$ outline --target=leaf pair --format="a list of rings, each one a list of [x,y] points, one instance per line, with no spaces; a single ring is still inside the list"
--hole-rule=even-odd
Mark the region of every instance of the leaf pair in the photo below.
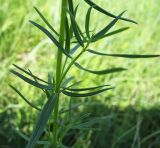
[[[72,88],[63,88],[65,89],[61,92],[64,94],[68,96],[75,97],[87,97],[96,95],[101,93],[105,91],[113,89],[114,88],[108,88],[100,89],[107,86],[110,86],[108,85],[104,85],[100,86],[87,88],[82,88],[78,89]],[[96,90],[91,92],[85,93],[73,93],[76,92],[91,91],[92,90]]]
[[[37,82],[32,80],[25,76],[16,71],[12,70],[9,71],[24,81],[31,85],[36,87],[40,89],[47,90],[52,90],[52,88],[48,86]]]
[[[93,36],[92,38],[96,40],[98,40],[98,39],[103,37],[101,36],[104,36],[106,32],[107,32],[114,26],[124,13],[126,11],[123,12],[116,17],[114,17],[116,18],[112,21],[105,27],[100,31]]]

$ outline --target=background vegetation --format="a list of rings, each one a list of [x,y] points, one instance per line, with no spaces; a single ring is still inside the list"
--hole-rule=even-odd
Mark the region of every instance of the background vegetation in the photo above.
[[[86,98],[73,101],[78,107],[73,117],[81,114],[90,113],[90,116],[98,117],[102,117],[102,121],[93,126],[99,127],[102,131],[96,131],[92,130],[80,132],[76,142],[77,147],[109,147],[126,148],[130,147],[135,148],[151,148],[160,146],[160,119],[159,112],[160,98],[159,83],[160,65],[159,58],[155,59],[139,59],[137,60],[116,58],[116,61],[112,58],[105,58],[101,59],[96,56],[86,54],[82,58],[80,62],[85,66],[91,69],[110,67],[117,65],[129,68],[126,72],[111,75],[101,78],[83,72],[75,69],[70,73],[80,80],[85,79],[84,85],[98,85],[102,83],[117,86],[114,90],[90,99]],[[8,85],[10,83],[17,85],[22,92],[27,95],[30,100],[38,105],[43,104],[43,95],[27,85],[23,85],[19,80],[9,73],[9,69],[12,68],[13,63],[29,69],[38,75],[43,78],[47,78],[47,75],[55,65],[55,61],[56,51],[49,40],[45,35],[28,23],[29,19],[37,21],[44,25],[32,7],[35,6],[41,10],[56,29],[59,29],[59,20],[58,16],[59,10],[59,2],[55,0],[36,0],[32,1],[12,0],[0,0],[0,60],[1,62],[0,67],[1,71],[0,76],[0,135],[0,147],[13,147],[18,148],[25,144],[25,140],[32,130],[36,116],[36,112],[32,109],[11,90]],[[93,49],[97,48],[103,51],[111,53],[157,54],[160,53],[160,44],[159,40],[160,34],[160,18],[159,9],[160,1],[156,0],[140,1],[136,0],[128,1],[129,0],[117,1],[116,0],[108,1],[98,0],[97,3],[112,12],[118,14],[124,10],[128,10],[125,15],[136,20],[140,25],[133,25],[126,22],[118,22],[117,28],[124,26],[130,26],[131,29],[121,34],[105,39],[99,44],[94,44]],[[92,18],[93,24],[99,27],[103,26],[104,22],[110,21],[107,17],[101,16],[96,12]],[[86,5],[82,2],[77,0],[77,4],[80,2],[79,14],[76,19],[83,25],[83,12],[85,14],[84,8]],[[60,102],[65,109],[66,102],[66,98]]]

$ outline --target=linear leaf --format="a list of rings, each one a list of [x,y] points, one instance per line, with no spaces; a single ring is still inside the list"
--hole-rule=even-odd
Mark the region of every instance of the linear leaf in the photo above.
[[[129,27],[125,27],[118,29],[103,35],[97,39],[93,39],[90,41],[94,42],[100,39],[106,38],[106,37],[114,35],[120,33],[129,29]]]
[[[53,89],[45,85],[39,83],[32,80],[17,72],[13,70],[10,70],[11,74],[12,73],[23,80],[29,84],[41,89],[47,90],[51,90]]]
[[[70,50],[70,36],[69,25],[67,16],[66,16],[65,20],[65,24],[66,38],[65,45],[65,49],[69,54]]]
[[[22,71],[27,74],[33,78],[37,78],[36,79],[45,83],[48,84],[48,82],[42,79],[41,79],[34,75],[30,72],[29,72],[24,69],[20,67],[15,64],[12,65],[14,66],[18,69]]]
[[[114,26],[124,13],[126,11],[123,12],[119,15],[105,27],[100,31],[93,36],[93,39],[97,39],[103,36],[103,34],[104,36],[106,32],[107,32]]]
[[[54,94],[47,102],[44,106],[43,110],[40,113],[36,126],[30,139],[27,145],[27,148],[34,148],[35,145],[37,141],[41,135],[44,130],[45,127],[50,116],[53,111],[54,107],[58,97],[57,98],[57,94]]]
[[[89,120],[85,122],[79,123],[81,124],[73,125],[75,126],[71,128],[76,128],[80,129],[81,128],[88,127],[88,128],[93,126],[93,125],[97,123],[101,123],[102,121],[107,119],[111,119],[115,116],[113,115],[106,115],[108,116],[97,117],[89,118]]]
[[[46,19],[39,10],[35,7],[34,8],[41,18],[52,31],[58,36],[60,35],[56,32],[56,31],[52,26]]]
[[[109,85],[102,85],[100,86],[93,87],[87,88],[68,88],[68,87],[63,89],[66,89],[64,90],[75,91],[86,91],[95,89],[102,88],[107,86],[111,86]]]
[[[87,12],[86,18],[85,21],[85,28],[86,34],[88,38],[89,40],[90,38],[90,33],[89,29],[90,23],[90,18],[92,7],[90,7]]]
[[[59,49],[63,52],[61,53],[64,53],[67,57],[72,58],[65,50],[61,45],[54,37],[49,31],[42,26],[32,21],[30,21],[31,23],[43,32],[49,37],[58,48]]]
[[[105,10],[99,6],[94,3],[93,1],[89,0],[84,0],[84,1],[96,10],[110,17],[115,18],[117,17],[113,14]],[[137,24],[137,22],[130,19],[124,18],[123,17],[119,19],[126,21]]]
[[[77,45],[76,45],[71,49],[69,54],[72,55],[75,53],[80,46],[78,43]]]
[[[68,78],[63,82],[62,81],[61,87],[66,87],[68,83],[72,81],[72,80],[76,77],[72,76]]]
[[[160,57],[160,55],[142,55],[132,54],[134,55],[130,54],[108,54],[95,51],[94,50],[88,49],[87,51],[93,54],[104,56],[120,57],[125,58],[153,58]]]
[[[68,86],[67,88],[72,88],[74,86],[78,86],[81,82],[82,84],[82,80],[77,82],[76,82]]]
[[[68,0],[69,4],[69,12],[72,26],[73,30],[74,33],[77,40],[82,47],[84,46],[83,42],[81,38],[78,30],[77,25],[74,14],[73,4],[72,0]]]
[[[100,75],[109,74],[117,72],[121,72],[122,71],[127,70],[127,69],[119,67],[120,68],[115,68],[102,70],[98,71],[90,70],[83,67],[77,63],[75,63],[75,66],[80,69],[91,73],[93,74]]]
[[[70,26],[70,36],[72,39],[73,35],[73,29],[71,24]],[[79,6],[79,4],[78,4],[75,9],[74,12],[74,17],[76,18],[77,11]]]
[[[22,99],[28,104],[35,109],[39,111],[40,111],[42,110],[37,107],[32,103],[25,98],[22,94],[23,93],[19,93],[21,92],[17,90],[14,86],[10,85],[9,85]]]
[[[114,88],[105,88],[107,89],[103,89],[92,92],[80,94],[76,93],[71,93],[73,92],[63,90],[62,93],[68,96],[75,97],[87,97],[96,95],[101,93],[105,91],[113,89]]]

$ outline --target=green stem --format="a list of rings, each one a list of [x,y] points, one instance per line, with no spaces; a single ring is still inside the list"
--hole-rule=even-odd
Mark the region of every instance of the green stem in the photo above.
[[[87,44],[82,50],[71,62],[63,74],[61,78],[61,81],[59,82],[62,82],[68,72],[72,66],[84,52],[85,52],[89,45],[89,41]]]
[[[61,75],[62,65],[62,53],[58,48],[57,58],[56,73],[56,82],[55,93],[59,94],[58,95],[58,97],[54,111],[54,121],[53,136],[53,147],[56,148],[57,146],[57,136],[58,124],[58,120],[59,104],[59,95]],[[62,0],[61,5],[61,15],[60,30],[59,42],[63,47],[64,43],[65,29],[65,23],[66,11],[65,11],[67,7],[67,0]]]

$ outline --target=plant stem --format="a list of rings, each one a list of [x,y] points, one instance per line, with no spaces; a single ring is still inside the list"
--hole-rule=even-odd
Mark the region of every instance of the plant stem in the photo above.
[[[58,119],[59,103],[59,97],[60,83],[61,83],[60,81],[61,77],[62,57],[62,53],[58,48],[57,58],[56,73],[56,82],[55,93],[59,94],[58,95],[58,97],[54,111],[54,121],[53,136],[53,147],[56,148],[57,146],[57,137],[58,123]],[[61,15],[60,30],[59,42],[63,47],[64,42],[65,30],[65,25],[64,27],[65,22],[66,12],[65,10],[67,6],[67,0],[62,0],[61,5]]]
[[[60,81],[61,83],[68,72],[69,70],[72,66],[84,52],[85,52],[89,45],[89,41],[87,44],[77,56],[77,57],[74,58],[69,65],[66,70],[63,74]]]

